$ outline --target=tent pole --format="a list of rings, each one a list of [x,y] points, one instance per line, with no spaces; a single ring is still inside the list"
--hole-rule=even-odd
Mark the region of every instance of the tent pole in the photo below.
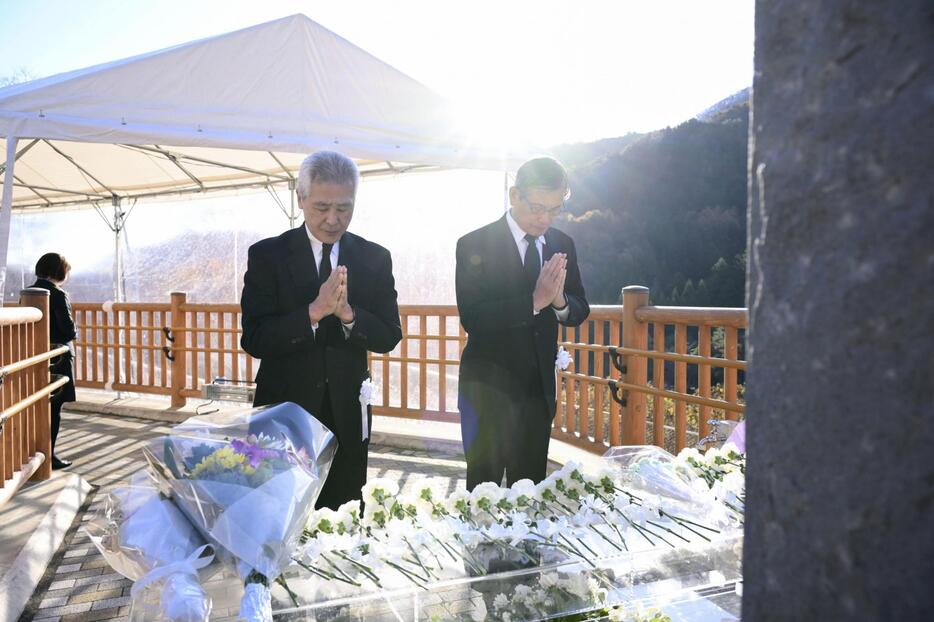
[[[6,162],[2,198],[0,202],[0,306],[3,305],[7,272],[7,262],[11,223],[14,164],[17,156],[16,149],[19,138],[7,136],[6,141]]]
[[[504,172],[504,178],[503,193],[504,209],[504,213],[509,210],[509,176],[508,172]]]
[[[290,212],[289,216],[290,224],[290,228],[295,228],[297,218],[295,206],[295,199],[296,201],[295,190],[296,184],[294,179],[290,179],[288,183],[289,192],[290,196]]]
[[[121,209],[121,199],[118,195],[113,195],[112,200],[114,211],[115,256],[114,263],[114,298],[115,302],[124,302],[124,296],[123,279],[124,275],[121,244],[121,234],[124,228],[124,214]]]

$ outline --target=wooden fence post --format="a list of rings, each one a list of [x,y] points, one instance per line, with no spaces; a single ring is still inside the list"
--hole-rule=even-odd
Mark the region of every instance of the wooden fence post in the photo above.
[[[636,309],[648,305],[649,289],[641,286],[628,286],[623,289],[623,324],[622,347],[646,350],[648,345],[648,323],[640,322],[636,317]],[[645,393],[628,390],[622,420],[623,428],[622,435],[623,445],[642,445],[646,443],[646,435],[647,401]],[[647,358],[643,356],[626,356],[626,372],[623,379],[627,383],[642,386],[647,385]]]
[[[44,453],[45,459],[32,476],[32,480],[47,480],[52,476],[51,417],[50,402],[49,397],[44,397],[33,406],[18,415],[24,422],[33,412],[32,420],[28,425],[31,429],[34,425],[35,451]],[[41,288],[28,288],[21,291],[19,304],[36,308],[42,312],[42,318],[34,324],[32,351],[25,353],[23,357],[49,351],[50,347],[49,326],[49,316],[50,295],[49,291]],[[50,381],[49,362],[43,362],[34,366],[28,373],[34,374],[33,390],[37,391],[47,386]]]
[[[186,350],[188,341],[187,320],[187,313],[181,309],[187,301],[187,294],[183,292],[171,292],[171,320],[172,336],[174,340],[170,346],[174,358],[171,362],[171,407],[176,408],[184,407],[187,401],[182,392],[187,387],[187,354]]]

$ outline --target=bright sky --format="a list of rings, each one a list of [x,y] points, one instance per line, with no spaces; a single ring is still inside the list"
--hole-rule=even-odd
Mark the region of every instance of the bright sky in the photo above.
[[[0,2],[0,78],[25,69],[38,78],[234,30],[300,12],[448,97],[492,128],[505,126],[541,145],[584,141],[656,129],[684,121],[719,100],[751,84],[753,61],[753,0],[528,1],[524,0],[452,2],[443,0],[370,1],[214,0],[104,0],[20,2]]]

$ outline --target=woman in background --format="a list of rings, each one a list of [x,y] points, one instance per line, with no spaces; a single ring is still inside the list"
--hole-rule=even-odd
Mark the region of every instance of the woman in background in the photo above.
[[[38,260],[35,269],[37,280],[32,286],[48,290],[50,294],[49,315],[50,343],[60,345],[68,345],[70,350],[53,361],[49,372],[69,377],[69,382],[50,398],[51,413],[52,469],[66,468],[72,465],[70,461],[61,459],[55,455],[55,445],[61,421],[61,411],[63,404],[76,399],[72,365],[74,353],[73,341],[76,335],[76,330],[72,315],[71,307],[67,294],[60,287],[68,278],[71,266],[63,256],[57,253],[47,253]]]

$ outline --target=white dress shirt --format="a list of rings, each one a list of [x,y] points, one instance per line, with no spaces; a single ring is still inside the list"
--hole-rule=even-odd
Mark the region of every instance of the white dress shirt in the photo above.
[[[323,247],[324,243],[316,238],[312,233],[306,223],[305,228],[311,245],[315,261],[316,272],[320,275],[320,268],[323,256]],[[340,240],[332,245],[330,253],[330,262],[332,270],[337,267],[338,263]],[[353,328],[355,321],[346,324],[342,322],[342,325],[345,338],[347,338]],[[316,334],[318,323],[312,325],[313,330]]]
[[[525,256],[529,243],[525,238],[526,232],[520,227],[511,214],[511,209],[506,212],[506,219],[511,233],[515,241],[520,258],[524,267]],[[540,235],[536,239],[535,243],[538,251],[539,263],[539,269],[543,264],[543,249],[547,242],[544,235]],[[563,309],[559,310],[551,307],[559,321],[565,321],[569,316],[570,309],[567,303],[567,298],[565,294],[565,305]],[[534,314],[538,315],[539,311],[533,310]]]

